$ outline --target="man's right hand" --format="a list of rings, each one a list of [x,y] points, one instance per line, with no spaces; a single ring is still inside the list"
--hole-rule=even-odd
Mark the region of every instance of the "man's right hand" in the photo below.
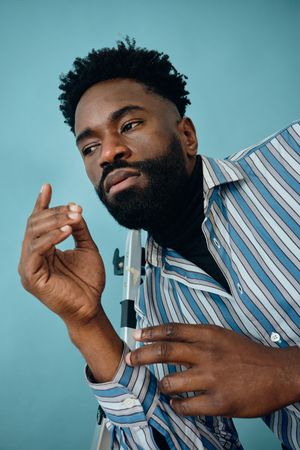
[[[97,381],[102,382],[111,380],[119,364],[123,349],[123,343],[112,326],[101,306],[100,300],[105,284],[105,272],[103,262],[96,245],[92,239],[82,215],[82,210],[80,206],[73,204],[49,208],[51,197],[51,188],[50,184],[45,184],[36,202],[35,206],[27,224],[19,266],[19,272],[23,286],[63,319],[66,324],[72,341],[78,348],[84,357]],[[72,234],[76,245],[76,249],[63,251],[56,249],[56,245],[64,240]]]
[[[82,215],[82,210],[80,206],[73,204],[49,208],[51,197],[51,186],[46,183],[38,197],[32,213],[28,220],[24,238],[19,266],[19,272],[24,288],[38,298],[48,307],[57,314],[66,322],[67,326],[72,325],[78,326],[83,325],[93,319],[99,311],[99,301],[105,285],[105,271],[102,259],[96,245],[92,239]],[[76,245],[76,249],[63,251],[54,247],[72,234]]]

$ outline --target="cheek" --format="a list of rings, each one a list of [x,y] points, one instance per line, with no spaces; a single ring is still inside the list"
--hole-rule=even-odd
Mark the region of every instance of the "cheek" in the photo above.
[[[99,166],[98,166],[95,164],[85,164],[85,170],[88,177],[90,181],[94,187],[98,187],[98,186],[101,176],[102,171],[100,171]]]
[[[154,158],[163,154],[167,151],[169,143],[168,139],[166,139],[166,134],[157,133],[150,134],[146,136],[139,136],[131,147],[134,153],[137,155],[138,159],[149,159]]]

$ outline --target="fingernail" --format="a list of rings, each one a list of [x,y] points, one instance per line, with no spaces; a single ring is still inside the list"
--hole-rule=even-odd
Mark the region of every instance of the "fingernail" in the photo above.
[[[142,330],[141,329],[137,329],[132,332],[132,337],[137,340],[140,339],[141,339],[142,334]]]
[[[125,357],[125,361],[127,365],[131,365],[131,352],[130,352],[128,353],[127,353]]]
[[[70,204],[69,206],[69,210],[72,211],[77,212],[75,211],[79,211],[79,206],[75,204]]]
[[[43,184],[40,190],[40,193],[42,193],[44,189],[44,186],[46,185]]]
[[[76,219],[80,217],[80,214],[78,213],[76,213],[72,212],[74,213],[70,213],[69,212],[68,217],[72,219]]]
[[[63,232],[65,232],[69,230],[69,226],[67,225],[64,226],[59,229]]]

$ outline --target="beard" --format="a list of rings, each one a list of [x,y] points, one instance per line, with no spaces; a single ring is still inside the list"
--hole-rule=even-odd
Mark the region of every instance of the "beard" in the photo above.
[[[129,163],[125,160],[120,160],[108,165],[104,168],[102,177],[99,184],[95,189],[98,196],[109,212],[120,225],[130,229],[143,229],[151,233],[157,232],[164,229],[164,227],[176,218],[180,209],[186,201],[186,195],[189,179],[182,147],[176,136],[173,137],[165,153],[159,157],[138,162]],[[114,170],[121,168],[133,168],[138,170],[146,176],[147,184],[144,188],[133,186],[128,188],[116,194],[110,199],[108,199],[103,185],[106,176]]]

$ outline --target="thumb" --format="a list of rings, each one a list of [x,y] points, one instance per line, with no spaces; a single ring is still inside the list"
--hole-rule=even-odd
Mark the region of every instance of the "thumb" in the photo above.
[[[73,236],[76,248],[80,248],[93,249],[99,250],[98,249],[94,241],[91,236],[86,223],[82,216],[79,222],[72,224],[72,236]]]

